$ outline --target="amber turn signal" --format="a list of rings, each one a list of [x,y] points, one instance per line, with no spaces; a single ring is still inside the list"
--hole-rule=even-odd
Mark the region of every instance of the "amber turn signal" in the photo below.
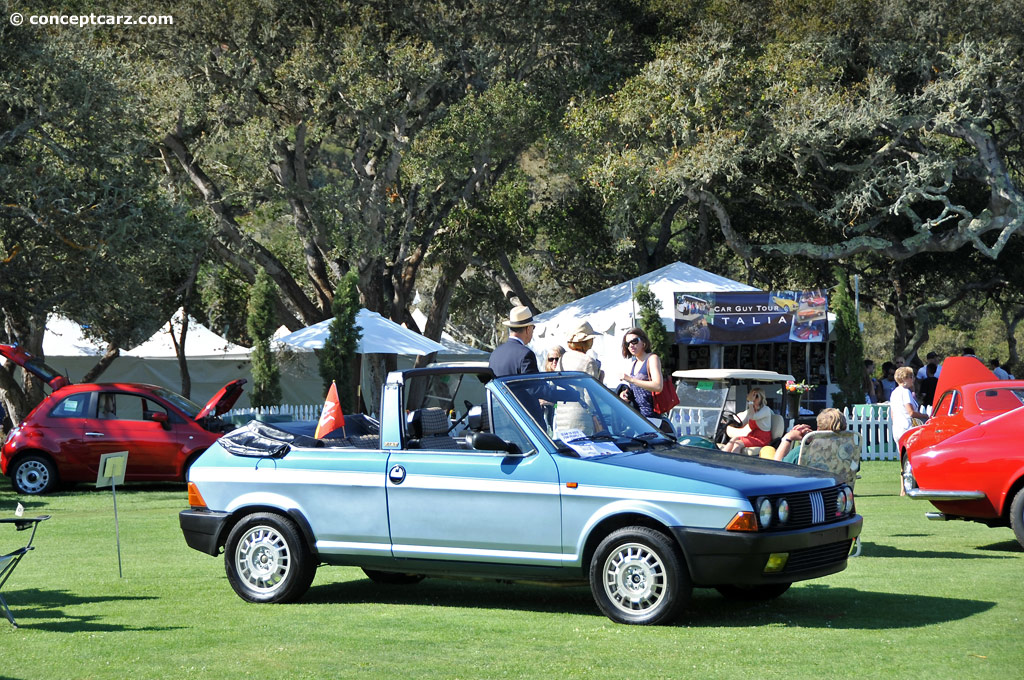
[[[741,531],[756,532],[758,528],[757,516],[753,512],[745,511],[739,511],[726,526],[726,531]]]
[[[205,508],[206,504],[197,487],[193,482],[188,482],[188,501],[190,506],[194,508]]]

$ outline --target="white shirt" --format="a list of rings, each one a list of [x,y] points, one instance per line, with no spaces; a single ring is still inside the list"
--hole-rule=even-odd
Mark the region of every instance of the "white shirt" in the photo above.
[[[746,424],[750,420],[754,420],[760,430],[770,432],[771,430],[771,417],[773,413],[769,407],[765,405],[760,408],[755,414],[751,408],[736,415],[742,424]]]
[[[912,410],[917,411],[919,410],[918,404],[913,394],[908,388],[901,386],[897,386],[893,391],[889,398],[890,410],[890,417],[892,424],[892,434],[894,441],[898,443],[903,434],[911,427],[911,418],[907,412],[906,405],[910,403]]]
[[[925,365],[919,368],[916,374],[917,379],[922,380],[928,378],[927,371],[927,363]],[[934,377],[938,378],[941,372],[941,364],[936,366]]]

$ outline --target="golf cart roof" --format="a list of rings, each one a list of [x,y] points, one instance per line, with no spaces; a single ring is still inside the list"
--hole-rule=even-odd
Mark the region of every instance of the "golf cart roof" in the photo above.
[[[778,373],[773,371],[746,369],[693,369],[691,370],[680,370],[672,373],[673,377],[689,380],[695,380],[759,382],[777,382],[796,381],[792,375]]]

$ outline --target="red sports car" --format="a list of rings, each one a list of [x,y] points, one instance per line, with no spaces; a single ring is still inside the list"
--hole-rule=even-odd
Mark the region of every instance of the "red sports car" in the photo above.
[[[203,408],[171,390],[158,386],[130,383],[98,383],[72,384],[62,375],[17,346],[0,345],[0,354],[46,381],[54,390],[22,422],[9,433],[0,453],[0,473],[10,476],[15,490],[24,494],[41,494],[53,490],[59,482],[69,483],[95,481],[101,454],[119,451],[129,451],[125,481],[184,481],[191,462],[228,429],[217,416],[229,410],[241,394],[245,379],[235,380],[221,388]]]
[[[1024,424],[1024,381],[998,381],[978,360],[971,358],[950,358],[944,363],[936,394],[940,394],[931,419],[923,426],[910,430],[900,441],[904,486],[910,498],[929,500],[939,512],[927,513],[928,518],[939,520],[960,519],[980,522],[993,527],[1007,526],[1012,528],[1018,541],[1024,546],[1024,450],[1020,445]]]

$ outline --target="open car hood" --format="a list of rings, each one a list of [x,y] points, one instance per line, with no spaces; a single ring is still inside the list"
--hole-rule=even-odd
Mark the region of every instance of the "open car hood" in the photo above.
[[[71,384],[71,381],[59,372],[17,345],[10,345],[0,344],[0,355],[32,374],[49,385],[53,391]]]
[[[935,393],[936,400],[947,391],[958,388],[970,383],[997,381],[995,374],[990,370],[976,357],[947,357],[942,365],[942,369],[937,381]]]
[[[242,386],[247,382],[245,379],[237,379],[223,386],[205,405],[196,416],[194,420],[199,421],[211,415],[220,415],[231,409],[241,394],[243,390]]]

